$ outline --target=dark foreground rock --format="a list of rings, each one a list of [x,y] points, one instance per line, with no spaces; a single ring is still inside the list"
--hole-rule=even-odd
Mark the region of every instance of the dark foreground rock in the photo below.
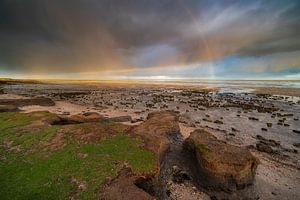
[[[231,145],[219,140],[212,134],[204,130],[195,130],[185,142],[185,148],[195,154],[198,168],[199,172],[199,181],[201,185],[208,188],[227,191],[233,191],[237,189],[241,189],[248,185],[252,184],[255,174],[256,169],[258,164],[258,160],[246,149]]]

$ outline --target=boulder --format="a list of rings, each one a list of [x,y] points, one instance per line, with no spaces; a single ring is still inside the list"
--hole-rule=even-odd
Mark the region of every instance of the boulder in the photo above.
[[[195,155],[198,172],[198,178],[200,183],[205,187],[220,190],[229,191],[233,191],[237,189],[241,189],[248,185],[252,184],[255,174],[256,169],[258,164],[258,160],[245,148],[238,147],[233,145],[227,144],[224,142],[217,139],[214,135],[209,132],[205,130],[196,130],[190,134],[189,138],[186,139],[184,146],[187,150]]]

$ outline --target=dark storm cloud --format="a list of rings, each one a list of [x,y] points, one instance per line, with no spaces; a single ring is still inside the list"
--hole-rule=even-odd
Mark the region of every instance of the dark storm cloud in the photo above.
[[[300,19],[299,8],[300,4],[296,1],[238,1],[228,0],[212,1],[190,0],[54,0],[0,0],[0,69],[9,71],[50,72],[85,72],[113,70],[136,67],[147,67],[181,65],[220,59],[231,55],[254,56],[261,56],[276,53],[296,51],[300,49]]]

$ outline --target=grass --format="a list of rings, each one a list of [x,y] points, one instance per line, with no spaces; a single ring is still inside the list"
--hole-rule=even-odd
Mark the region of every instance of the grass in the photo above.
[[[38,120],[42,118],[51,117],[52,115],[46,112],[41,114],[37,116],[33,116],[29,114],[9,112],[5,113],[0,113],[0,142],[2,143],[6,141],[11,142],[13,146],[19,146],[22,148],[29,148],[43,140],[49,139],[54,135],[55,135],[60,126],[51,126],[44,129],[40,131],[34,132],[29,132],[22,129],[25,126],[30,124],[36,120]]]
[[[97,192],[107,177],[114,177],[125,162],[129,165],[135,173],[149,173],[156,169],[157,165],[155,155],[151,152],[139,147],[139,140],[122,134],[114,137],[108,137],[98,142],[85,144],[80,141],[74,139],[70,139],[64,148],[50,152],[45,150],[33,151],[40,142],[49,140],[56,135],[61,126],[51,126],[37,132],[31,133],[22,131],[22,127],[31,123],[36,119],[28,114],[12,113],[0,113],[0,200],[11,199],[67,199],[72,191],[76,190],[70,181],[74,179],[85,184],[86,190],[79,192],[77,197],[80,199],[92,199],[96,198]],[[19,145],[23,148],[21,152],[9,151],[3,144],[4,141],[13,141],[12,145]]]

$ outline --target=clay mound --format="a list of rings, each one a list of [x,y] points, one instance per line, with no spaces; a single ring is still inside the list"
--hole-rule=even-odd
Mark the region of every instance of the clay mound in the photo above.
[[[258,164],[258,161],[247,149],[238,147],[233,145],[226,144],[225,142],[218,140],[215,136],[208,132],[204,130],[195,130],[185,142],[185,148],[195,154],[197,162],[199,173],[199,182],[204,186],[209,188],[225,190],[226,191],[230,191],[243,188],[248,185],[252,184],[255,174],[256,169]]]
[[[74,115],[70,116],[60,115],[58,116],[57,120],[53,121],[52,124],[55,125],[60,125],[75,124],[84,123],[95,122],[99,122],[104,120],[105,118],[101,115],[97,113],[91,112],[93,113],[87,113]]]
[[[176,112],[170,111],[162,111],[158,112],[154,112],[149,114],[146,121],[141,124],[133,129],[133,133],[142,137],[143,140],[146,148],[154,152],[158,155],[159,160],[161,160],[164,155],[169,148],[169,146],[170,142],[168,138],[171,134],[172,135],[180,134],[180,131],[178,123],[178,116]]]

